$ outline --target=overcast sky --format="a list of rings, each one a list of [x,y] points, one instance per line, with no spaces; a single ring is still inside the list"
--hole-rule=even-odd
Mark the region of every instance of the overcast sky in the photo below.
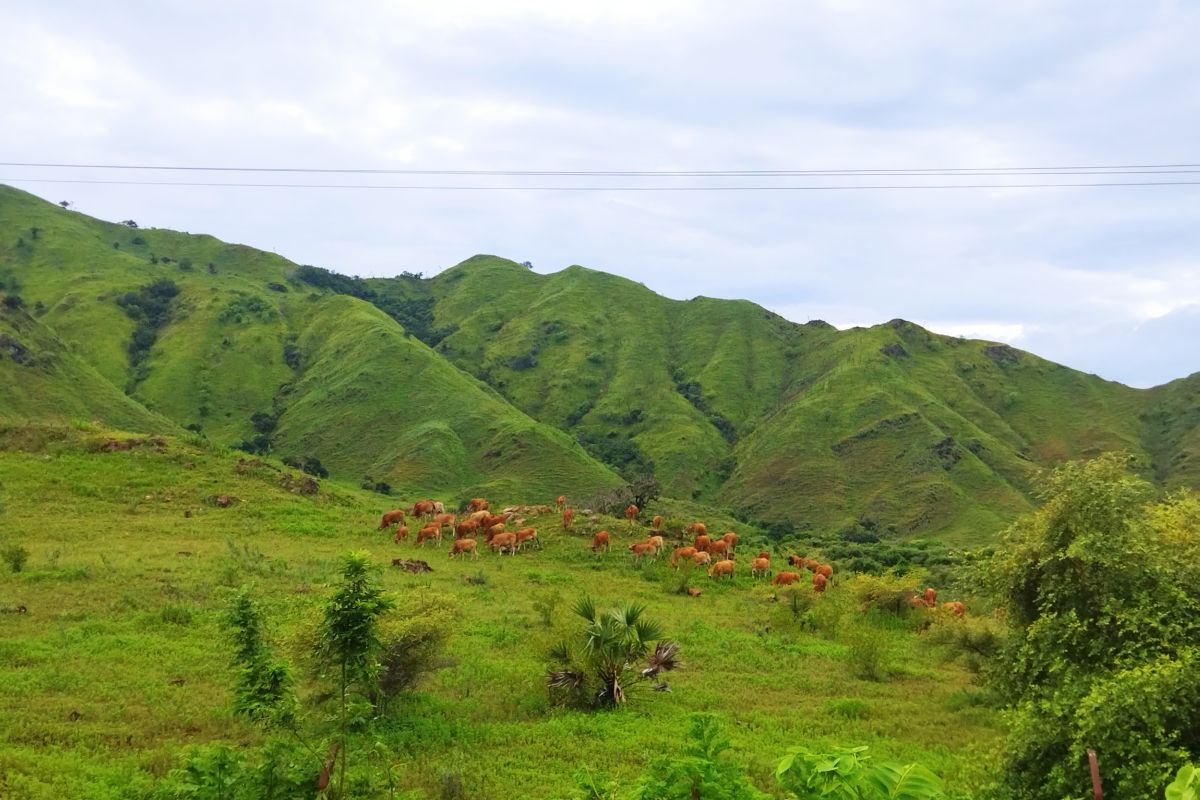
[[[8,2],[0,3],[0,161],[339,168],[581,170],[860,169],[1200,163],[1200,6],[1194,3],[996,2],[663,2],[612,0],[590,6],[574,2],[186,3]],[[629,277],[671,297],[745,297],[800,322],[820,317],[841,327],[907,318],[940,332],[1006,341],[1051,359],[1138,387],[1200,371],[1200,186],[925,190],[661,192],[485,192],[38,184],[16,178],[494,185],[827,185],[830,179],[467,178],[117,172],[0,167],[1,180],[99,217],[212,234],[350,274],[434,273],[481,251],[533,262],[540,273],[577,263]],[[835,183],[925,183],[908,179],[869,178]]]

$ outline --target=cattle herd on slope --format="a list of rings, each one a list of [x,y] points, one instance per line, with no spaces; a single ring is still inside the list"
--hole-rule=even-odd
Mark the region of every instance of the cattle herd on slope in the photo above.
[[[486,498],[471,498],[463,514],[447,513],[443,503],[430,499],[417,501],[410,509],[396,508],[383,514],[377,530],[390,532],[396,544],[407,541],[410,531],[407,522],[410,518],[418,526],[413,545],[422,547],[430,540],[441,544],[444,532],[452,535],[449,558],[478,558],[479,536],[494,553],[514,555],[528,546],[542,548],[537,528],[524,525],[526,515],[544,516],[560,512],[563,531],[571,531],[576,513],[560,495],[552,508],[547,505],[522,505],[507,507],[497,514],[493,513]],[[705,522],[695,522],[678,530],[675,537],[683,542],[691,535],[691,544],[681,543],[673,548],[668,562],[674,570],[681,565],[706,568],[709,577],[716,580],[734,577],[739,536],[730,530],[719,537],[710,536]],[[626,546],[633,561],[656,560],[667,550],[662,529],[664,519],[657,514],[652,517],[649,530],[640,527],[638,521],[641,510],[631,503],[623,512],[631,534],[641,531],[646,537]],[[786,557],[789,567],[810,572],[813,592],[823,593],[833,579],[833,565],[791,553]],[[965,605],[957,601],[937,603],[935,590],[931,587],[909,600],[914,608],[941,609],[958,617],[965,616]],[[762,550],[749,561],[751,578],[766,578],[772,575],[772,553]],[[610,553],[613,534],[608,530],[599,530],[592,535],[590,549],[595,554]],[[771,585],[788,586],[802,582],[802,572],[782,570],[774,574]],[[863,604],[863,613],[870,609],[870,601]]]

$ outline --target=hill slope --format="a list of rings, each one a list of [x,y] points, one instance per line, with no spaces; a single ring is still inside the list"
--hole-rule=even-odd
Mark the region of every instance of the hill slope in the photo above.
[[[112,423],[136,431],[163,427],[163,415],[227,445],[254,439],[282,456],[315,457],[341,477],[388,482],[407,494],[449,491],[465,494],[502,487],[545,498],[564,492],[582,496],[620,481],[559,430],[532,420],[410,336],[396,322],[364,301],[314,289],[293,279],[297,266],[277,256],[208,237],[114,225],[58,208],[15,190],[0,186],[0,282],[23,299],[39,325],[67,342],[97,372],[104,402],[143,414],[112,418]],[[26,404],[26,416],[38,417],[38,409]]]

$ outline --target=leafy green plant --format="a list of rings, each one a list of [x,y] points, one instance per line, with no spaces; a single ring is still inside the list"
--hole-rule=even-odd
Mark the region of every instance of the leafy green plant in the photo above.
[[[289,725],[295,721],[296,707],[293,678],[287,664],[276,659],[265,637],[265,627],[261,611],[247,589],[243,588],[235,597],[226,615],[225,622],[230,632],[232,651],[232,662],[238,674],[234,690],[234,712],[266,727],[271,727],[278,724]]]
[[[776,776],[780,786],[798,800],[934,800],[945,797],[944,788],[940,779],[924,766],[915,763],[903,765],[889,762],[872,763],[866,746],[839,748],[823,754],[800,747],[791,748],[777,765]]]
[[[1175,780],[1165,788],[1165,800],[1200,800],[1200,770],[1191,763],[1185,763],[1176,774]]]
[[[12,543],[4,546],[0,551],[0,556],[14,573],[20,572],[24,569],[29,557],[29,550],[20,544]]]
[[[627,701],[627,689],[634,683],[656,678],[662,673],[680,667],[676,642],[664,639],[662,630],[656,623],[644,618],[645,606],[624,603],[601,613],[590,598],[584,596],[573,607],[572,611],[586,623],[574,640],[561,642],[549,653],[552,665],[548,672],[548,686],[553,697],[568,704],[588,708],[612,708]],[[644,661],[645,667],[638,672],[637,664]]]
[[[740,766],[724,758],[723,754],[730,748],[730,742],[725,736],[717,716],[709,713],[692,714],[687,744],[682,754],[673,754],[653,759],[633,796],[634,800],[692,800],[699,797],[708,800],[766,800],[769,796],[758,790],[752,785]]]

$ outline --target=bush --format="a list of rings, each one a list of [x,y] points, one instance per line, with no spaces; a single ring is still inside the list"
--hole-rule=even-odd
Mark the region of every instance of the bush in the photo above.
[[[661,756],[651,761],[634,796],[634,800],[693,800],[697,798],[718,798],[722,800],[768,800],[769,796],[756,789],[745,774],[742,767],[722,757],[731,746],[715,714],[692,714],[687,743],[682,753]]]
[[[425,675],[443,666],[442,652],[454,628],[458,605],[454,597],[420,594],[411,597],[380,625],[380,662],[379,688],[384,704],[400,692],[410,689]]]
[[[876,682],[886,680],[891,672],[890,663],[890,647],[885,633],[874,629],[867,624],[857,623],[843,627],[839,638],[848,648],[849,660],[852,670],[857,677]]]
[[[9,567],[12,572],[17,573],[23,570],[28,561],[29,555],[29,551],[24,546],[14,543],[4,546],[0,551],[0,556]]]
[[[6,309],[12,311],[23,309],[25,305],[23,298],[19,295],[13,294],[8,294],[4,297],[3,304]]]
[[[931,643],[945,647],[951,658],[960,661],[970,670],[977,673],[982,671],[990,659],[997,655],[1003,647],[1005,630],[998,621],[985,617],[970,616],[961,619],[945,614],[937,614],[926,635]]]

